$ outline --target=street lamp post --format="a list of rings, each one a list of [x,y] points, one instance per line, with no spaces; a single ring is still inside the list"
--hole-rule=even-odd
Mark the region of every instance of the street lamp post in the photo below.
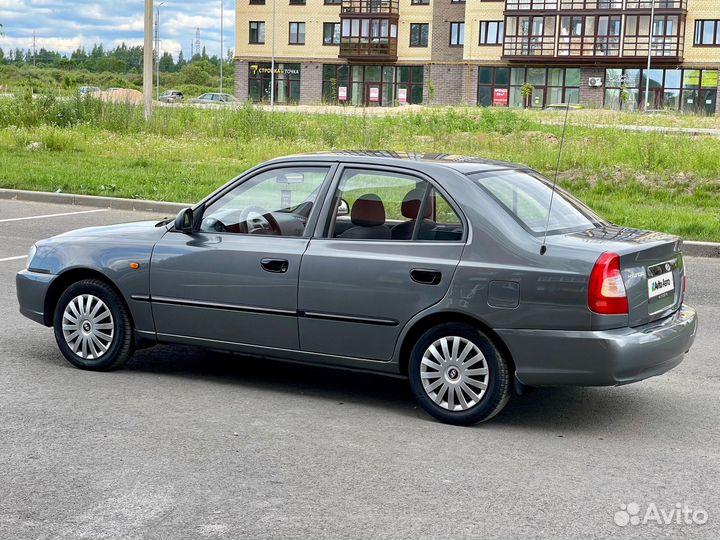
[[[647,70],[645,75],[646,81],[644,107],[645,112],[647,112],[649,107],[649,98],[650,76],[651,63],[652,55],[652,51],[654,36],[655,8],[655,0],[652,0],[650,23],[650,33],[648,49]]]
[[[150,121],[152,114],[153,68],[152,63],[152,36],[153,14],[153,0],[145,0],[144,23],[144,38],[143,61],[143,83],[144,105],[144,112],[146,121]]]
[[[272,21],[272,40],[271,44],[272,48],[271,55],[271,67],[270,98],[271,110],[274,110],[275,92],[275,34],[276,4],[276,0],[273,0]]]
[[[156,99],[159,100],[160,94],[160,7],[167,3],[163,1],[158,5],[156,7],[156,19],[155,23],[156,27],[156,44],[155,51],[156,57],[156,88],[157,86],[156,95]]]
[[[220,93],[223,93],[224,85],[223,73],[224,57],[224,0],[221,0],[221,18],[220,41]]]

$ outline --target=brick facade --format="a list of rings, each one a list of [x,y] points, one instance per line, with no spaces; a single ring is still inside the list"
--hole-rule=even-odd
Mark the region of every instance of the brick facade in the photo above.
[[[605,74],[605,69],[601,67],[594,67],[590,68],[585,68],[581,69],[580,89],[580,104],[587,107],[596,108],[601,108],[604,102]],[[589,79],[594,77],[600,78],[603,82],[603,86],[599,87],[591,87],[589,84]]]
[[[235,97],[242,101],[246,101],[249,97],[248,79],[249,67],[248,61],[236,59],[235,62]]]
[[[300,104],[319,105],[322,101],[322,63],[313,62],[311,63],[302,63],[300,73]]]
[[[477,67],[466,64],[452,64],[434,63],[425,67],[425,85],[423,102],[432,105],[453,105],[467,103],[473,104],[476,99],[477,75]],[[432,87],[435,92],[430,92]]]
[[[462,61],[464,51],[463,46],[455,47],[450,47],[450,22],[465,22],[465,3],[453,3],[449,0],[435,0],[432,2],[433,8],[433,15],[431,27],[432,36],[431,45],[431,61]]]

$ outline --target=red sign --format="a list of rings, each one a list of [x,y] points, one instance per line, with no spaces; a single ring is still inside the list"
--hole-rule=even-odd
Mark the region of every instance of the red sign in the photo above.
[[[407,89],[401,88],[399,89],[398,90],[398,101],[401,103],[407,103]]]
[[[493,96],[493,106],[509,106],[509,90],[505,88],[495,88]]]
[[[346,101],[347,99],[347,87],[341,85],[338,89],[338,97],[339,101]]]
[[[369,92],[369,101],[372,102],[379,102],[379,87],[370,87]]]

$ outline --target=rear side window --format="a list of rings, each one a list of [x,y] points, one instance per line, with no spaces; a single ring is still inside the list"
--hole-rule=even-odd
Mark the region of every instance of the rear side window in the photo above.
[[[537,236],[544,235],[552,193],[552,186],[550,182],[539,175],[528,171],[504,170],[475,174],[470,177],[527,230]],[[548,226],[548,234],[558,234],[594,228],[604,222],[588,208],[561,189],[556,189]]]

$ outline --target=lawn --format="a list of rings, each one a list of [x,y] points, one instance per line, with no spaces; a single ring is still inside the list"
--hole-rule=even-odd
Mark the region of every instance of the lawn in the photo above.
[[[11,99],[0,100],[0,187],[192,202],[254,165],[272,157],[302,152],[338,149],[378,149],[472,155],[524,163],[548,175],[555,170],[561,127],[544,125],[536,114],[471,108],[436,109],[391,116],[284,113],[274,113],[246,107],[237,110],[159,109],[149,125],[144,124],[141,109],[81,100],[60,101]],[[720,138],[628,133],[611,128],[598,129],[572,123],[568,130],[559,183],[610,220],[622,225],[674,232],[688,239],[720,241]]]

